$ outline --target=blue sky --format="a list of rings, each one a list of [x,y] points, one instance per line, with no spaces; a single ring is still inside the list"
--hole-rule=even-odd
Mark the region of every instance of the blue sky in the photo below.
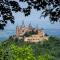
[[[46,17],[44,20],[44,17],[41,17],[40,19],[41,13],[41,11],[38,11],[34,9],[33,10],[32,8],[31,13],[29,16],[25,17],[24,14],[25,13],[17,12],[18,13],[13,12],[13,15],[15,19],[15,23],[13,24],[9,23],[11,22],[9,20],[7,25],[6,25],[4,30],[2,31],[0,31],[0,39],[3,38],[4,38],[11,35],[15,34],[16,27],[17,25],[20,26],[21,25],[23,20],[24,20],[26,26],[27,25],[30,23],[31,23],[34,28],[38,23],[39,28],[50,29],[60,29],[60,22],[56,22],[53,24],[50,23],[49,18],[50,17]],[[22,8],[24,8],[28,6],[27,3],[21,3],[23,2],[19,3]],[[60,36],[60,32],[57,31],[56,33],[59,33]],[[9,30],[13,30],[14,31],[9,31]],[[19,0],[15,0],[17,1]],[[0,19],[1,19],[1,18],[0,17]],[[52,32],[51,31],[51,33],[52,33]],[[55,34],[55,33],[54,32],[54,34]]]
[[[31,13],[29,16],[25,17],[24,14],[25,13],[17,12],[18,13],[13,12],[13,13],[15,20],[15,24],[11,24],[9,20],[8,23],[5,28],[6,29],[15,29],[17,25],[21,25],[21,24],[24,19],[25,25],[28,25],[29,23],[33,24],[31,25],[35,27],[38,23],[39,28],[40,27],[46,29],[60,29],[60,22],[56,22],[53,24],[50,23],[49,18],[50,17],[46,17],[44,20],[44,17],[41,17],[40,19],[41,13],[41,11],[38,11],[34,9],[33,10],[32,8]],[[20,2],[19,4],[22,8],[26,8],[28,5],[25,1],[25,3]],[[20,1],[16,0],[14,0],[18,2]]]
[[[49,22],[49,17],[46,17],[44,20],[44,17],[41,17],[40,19],[41,11],[36,12],[38,11],[34,9],[33,10],[32,8],[31,13],[29,16],[25,17],[24,14],[25,13],[17,12],[18,13],[13,12],[13,13],[15,20],[15,24],[11,24],[9,21],[6,27],[6,29],[9,29],[8,27],[10,27],[10,29],[14,29],[16,29],[14,28],[18,25],[21,25],[23,20],[24,20],[26,26],[27,25],[30,23],[33,24],[31,25],[35,27],[38,23],[39,28],[40,27],[46,29],[60,29],[60,22],[56,22],[53,24],[51,24],[50,20]]]

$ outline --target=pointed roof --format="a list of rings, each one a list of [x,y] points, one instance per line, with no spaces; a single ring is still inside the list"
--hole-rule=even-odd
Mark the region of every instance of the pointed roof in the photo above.
[[[32,29],[32,28],[31,21],[28,27],[31,29]]]
[[[39,29],[38,25],[37,23],[36,27],[37,31]]]
[[[16,30],[19,30],[19,26],[16,26]]]
[[[23,19],[21,27],[25,27],[24,21]]]

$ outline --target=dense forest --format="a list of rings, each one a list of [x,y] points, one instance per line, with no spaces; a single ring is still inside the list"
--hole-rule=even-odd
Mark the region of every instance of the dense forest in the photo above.
[[[2,42],[0,42],[0,60],[60,60],[60,38],[53,37],[49,37],[49,40],[47,41],[35,43],[27,43],[22,40],[17,40],[19,39],[12,40],[14,39],[10,38]]]

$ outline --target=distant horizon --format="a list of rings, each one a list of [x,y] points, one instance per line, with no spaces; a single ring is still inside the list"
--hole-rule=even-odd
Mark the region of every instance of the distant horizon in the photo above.
[[[4,27],[4,30],[2,31],[0,30],[1,33],[0,33],[0,37],[7,37],[7,36],[15,34],[16,26],[18,25],[19,27],[22,24],[22,22],[24,20],[25,25],[28,25],[30,22],[34,28],[38,24],[38,26],[40,28],[46,29],[46,30],[51,29],[49,30],[49,35],[51,31],[52,34],[57,34],[57,35],[60,35],[60,31],[59,30],[60,29],[60,22],[56,22],[54,24],[51,24],[50,20],[50,21],[48,16],[44,19],[44,17],[42,17],[40,18],[42,12],[41,11],[38,11],[36,9],[34,9],[32,7],[31,12],[29,16],[25,17],[24,13],[20,12],[15,13],[15,12],[12,12],[15,19],[15,23],[14,24],[11,24],[11,22],[9,20],[6,26]],[[25,2],[23,5],[22,2],[20,4],[22,8],[27,6],[27,5]],[[55,33],[54,32],[52,33],[52,31],[55,31]],[[0,19],[2,19],[2,17],[0,17]],[[15,1],[18,1],[18,0]],[[55,29],[53,30],[53,29]],[[56,29],[58,29],[56,30]],[[14,30],[12,31],[12,30]],[[56,31],[55,30],[56,30]],[[58,30],[58,31],[57,30]],[[58,34],[57,33],[58,33]]]

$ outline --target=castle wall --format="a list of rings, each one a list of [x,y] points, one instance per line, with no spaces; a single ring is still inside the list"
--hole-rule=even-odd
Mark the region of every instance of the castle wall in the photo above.
[[[27,32],[31,31],[33,30],[31,30],[26,27],[22,28],[17,28],[16,31],[16,35],[17,37],[22,36]]]
[[[42,37],[39,35],[33,35],[30,37],[25,37],[24,40],[26,42],[37,42],[47,40],[49,39],[46,37]]]
[[[19,27],[16,27],[16,37],[19,37]]]
[[[45,40],[48,40],[48,38],[46,37],[44,32],[39,30],[38,29],[38,33],[29,37],[24,37],[24,41],[27,42],[37,42]],[[16,35],[18,38],[21,37],[19,38],[23,37],[26,32],[32,31],[33,30],[28,28],[30,27],[20,27],[22,28],[17,27],[16,30]],[[36,31],[35,29],[34,31]]]

